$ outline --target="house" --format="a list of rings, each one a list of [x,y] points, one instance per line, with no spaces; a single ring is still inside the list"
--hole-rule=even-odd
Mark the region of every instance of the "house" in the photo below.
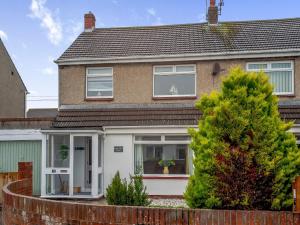
[[[0,40],[0,80],[1,78],[0,87],[0,118],[20,118],[25,117],[26,107],[26,95],[28,92],[23,82],[19,73],[18,72],[1,39]]]
[[[50,129],[43,129],[41,196],[48,198],[98,198],[105,194],[105,189],[118,169],[123,177],[127,177],[131,174],[141,172],[149,194],[157,196],[182,196],[189,176],[193,171],[192,160],[193,155],[189,148],[190,138],[187,131],[189,127],[196,127],[201,113],[194,108],[194,104],[203,94],[219,88],[221,80],[232,66],[240,66],[250,71],[264,70],[270,76],[270,80],[274,85],[274,94],[280,97],[279,105],[282,118],[296,121],[293,132],[298,133],[300,121],[300,18],[233,22],[218,22],[218,9],[214,0],[210,0],[208,23],[136,27],[104,28],[96,28],[96,18],[91,12],[85,15],[84,20],[85,29],[74,42],[56,61],[59,71],[59,113]],[[174,164],[166,170],[161,164],[170,162]]]
[[[53,118],[57,116],[58,110],[57,108],[31,108],[27,110],[26,117],[29,118]]]

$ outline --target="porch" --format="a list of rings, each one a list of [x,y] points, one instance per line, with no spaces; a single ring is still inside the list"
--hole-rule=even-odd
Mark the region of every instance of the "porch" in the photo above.
[[[44,130],[43,132],[42,147],[42,167],[41,190],[41,198],[89,198],[91,199],[103,197],[103,148],[102,131],[98,130]]]

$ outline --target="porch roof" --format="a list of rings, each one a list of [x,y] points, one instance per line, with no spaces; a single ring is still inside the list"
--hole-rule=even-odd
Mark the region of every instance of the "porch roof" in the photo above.
[[[53,128],[61,129],[65,128],[72,129],[92,129],[96,128],[98,129],[105,126],[164,126],[177,125],[181,126],[183,125],[190,126],[197,125],[198,121],[202,113],[192,105],[183,104],[181,107],[179,104],[157,104],[156,106],[138,105],[131,105],[131,107],[111,107],[113,108],[106,107],[82,108],[78,107],[61,109],[53,124]],[[295,121],[296,125],[300,123],[300,104],[290,103],[279,103],[279,109],[282,119],[290,121]]]
[[[199,110],[198,110],[193,107],[184,107],[182,108],[130,108],[98,109],[88,109],[66,110],[60,110],[60,111],[53,125],[54,128],[97,128],[105,126],[153,126],[160,125],[164,126],[171,125],[192,125],[196,124],[201,114]]]

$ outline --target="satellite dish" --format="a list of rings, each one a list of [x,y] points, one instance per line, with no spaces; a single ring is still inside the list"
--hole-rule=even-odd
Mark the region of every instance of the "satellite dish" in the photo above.
[[[219,63],[214,63],[213,68],[212,75],[214,76],[218,75],[221,71],[221,68]]]

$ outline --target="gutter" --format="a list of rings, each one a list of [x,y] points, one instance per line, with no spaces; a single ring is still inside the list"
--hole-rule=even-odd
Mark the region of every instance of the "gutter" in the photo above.
[[[40,132],[43,134],[49,133],[50,134],[70,134],[68,133],[75,134],[80,133],[80,134],[84,133],[87,134],[94,133],[101,134],[105,133],[101,130],[89,129],[86,130],[82,129],[40,129]]]
[[[277,50],[268,50],[246,51],[224,52],[193,54],[164,55],[148,56],[133,56],[125,57],[103,58],[86,58],[84,57],[72,59],[60,59],[53,61],[59,65],[82,65],[93,64],[116,63],[121,63],[144,62],[159,62],[182,61],[198,61],[213,60],[236,59],[259,58],[282,57],[287,57],[300,56],[300,47],[295,49]]]
[[[196,128],[199,126],[195,125],[163,125],[153,125],[151,126],[103,126],[103,129],[104,131],[108,129],[155,129],[162,128],[160,129],[171,128]]]

